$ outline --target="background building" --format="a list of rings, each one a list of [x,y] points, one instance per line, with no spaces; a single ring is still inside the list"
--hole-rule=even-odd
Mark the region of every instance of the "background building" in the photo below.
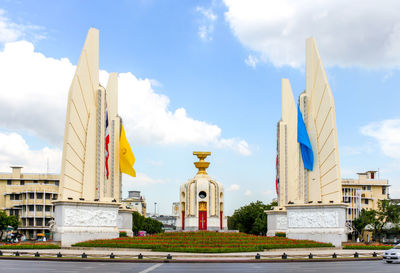
[[[0,196],[0,208],[6,211],[7,215],[17,215],[22,223],[18,229],[22,233],[26,235],[27,239],[35,239],[38,233],[45,233],[49,234],[48,223],[54,216],[54,211],[52,201],[57,199],[58,195],[59,179],[59,175],[53,174],[25,174],[21,173],[22,167],[12,167],[12,173],[0,173],[0,192],[3,192]]]
[[[389,197],[389,185],[387,179],[379,179],[377,171],[368,171],[363,173],[358,173],[358,179],[350,179],[342,178],[342,188],[343,202],[349,205],[346,210],[346,221],[349,222],[358,217],[362,209],[373,209],[378,210],[378,201],[390,198]]]
[[[128,194],[128,198],[122,200],[122,202],[123,206],[127,206],[135,210],[141,214],[141,215],[146,217],[146,201],[144,197],[140,195],[140,191],[129,191]]]

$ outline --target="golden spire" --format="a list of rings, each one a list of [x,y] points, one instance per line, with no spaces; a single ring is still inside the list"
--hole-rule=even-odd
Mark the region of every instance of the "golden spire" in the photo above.
[[[199,170],[197,174],[207,174],[206,170],[209,166],[210,162],[205,162],[204,160],[207,156],[211,155],[211,152],[204,152],[194,151],[192,154],[197,156],[199,160],[198,162],[194,162],[195,167]]]

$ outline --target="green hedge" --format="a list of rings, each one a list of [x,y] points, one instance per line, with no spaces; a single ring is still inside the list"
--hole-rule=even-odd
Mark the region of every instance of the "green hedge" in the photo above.
[[[393,248],[393,246],[389,245],[346,245],[342,248],[345,249],[360,249],[377,250],[387,250]]]
[[[280,237],[286,237],[286,233],[284,232],[277,232],[276,231],[275,236]]]
[[[58,245],[52,244],[20,244],[14,245],[16,244],[11,244],[7,245],[0,245],[0,249],[59,249],[62,248]]]

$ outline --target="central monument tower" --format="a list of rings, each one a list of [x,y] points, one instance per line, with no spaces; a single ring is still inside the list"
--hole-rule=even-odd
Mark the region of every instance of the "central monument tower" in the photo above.
[[[214,179],[210,178],[206,171],[209,166],[210,162],[205,162],[205,158],[212,154],[209,152],[194,152],[192,153],[198,157],[199,161],[194,163],[198,171],[194,178],[189,180],[180,186],[180,213],[177,220],[177,230],[186,230],[190,231],[203,230],[210,230],[215,231],[227,229],[227,225],[226,218],[223,213],[224,209],[224,190],[222,184],[218,182]]]

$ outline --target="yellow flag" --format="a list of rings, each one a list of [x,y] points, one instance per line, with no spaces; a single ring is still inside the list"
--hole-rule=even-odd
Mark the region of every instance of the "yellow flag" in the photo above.
[[[133,177],[136,177],[136,173],[134,169],[133,170],[133,166],[135,162],[135,158],[130,146],[130,145],[126,137],[125,131],[123,125],[121,129],[120,142],[119,156],[120,160],[120,171],[129,175]]]

